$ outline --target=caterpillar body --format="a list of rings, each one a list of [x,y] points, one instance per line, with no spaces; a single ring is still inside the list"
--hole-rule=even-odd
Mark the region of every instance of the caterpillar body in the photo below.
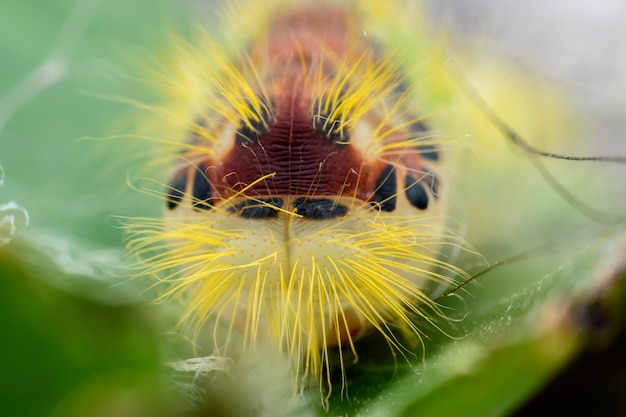
[[[165,218],[137,219],[130,227],[129,250],[140,259],[142,273],[155,276],[164,286],[162,299],[181,298],[186,309],[181,320],[197,338],[209,327],[214,351],[226,358],[236,342],[251,350],[266,342],[289,356],[297,391],[313,380],[329,395],[336,351],[339,371],[344,374],[346,350],[359,357],[354,341],[368,333],[379,333],[396,352],[407,352],[399,334],[422,340],[419,322],[444,317],[433,298],[469,278],[466,272],[452,264],[446,253],[465,244],[451,225],[448,195],[452,181],[446,174],[452,159],[444,152],[449,139],[436,128],[447,87],[438,82],[437,52],[415,33],[387,36],[378,30],[383,20],[387,31],[394,32],[385,8],[373,1],[336,2],[278,1],[261,6],[246,3],[232,15],[231,27],[246,28],[230,49],[206,34],[191,44],[182,40],[177,46],[173,67],[160,74],[161,83],[174,93],[172,107],[155,111],[175,123],[175,137],[162,139],[173,158],[163,198],[165,205]]]
[[[422,305],[433,303],[427,288],[453,280],[455,268],[440,259],[439,250],[453,234],[444,227],[445,189],[447,185],[438,169],[443,159],[436,135],[432,132],[400,64],[400,56],[384,50],[366,35],[355,4],[300,4],[287,8],[282,6],[257,37],[249,39],[243,55],[226,57],[205,44],[205,54],[210,54],[212,67],[174,81],[182,92],[193,91],[187,98],[197,113],[189,122],[186,142],[178,144],[178,161],[166,192],[166,219],[139,220],[133,229],[141,235],[130,241],[130,249],[141,256],[157,245],[166,249],[143,260],[148,272],[171,284],[163,297],[181,296],[186,300],[186,319],[198,332],[211,317],[242,333],[246,347],[267,339],[294,358],[297,386],[311,377],[319,380],[330,373],[329,348],[354,349],[353,341],[370,330],[379,331],[396,350],[401,348],[395,333],[397,329],[420,336],[415,316],[426,318]],[[226,355],[228,340],[215,344]]]

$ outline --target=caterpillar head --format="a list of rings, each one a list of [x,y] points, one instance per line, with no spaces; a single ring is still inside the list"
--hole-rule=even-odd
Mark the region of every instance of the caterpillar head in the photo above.
[[[297,379],[328,374],[330,349],[354,349],[353,341],[370,330],[379,331],[393,347],[401,349],[394,329],[403,329],[420,338],[415,316],[430,320],[421,307],[433,304],[430,295],[431,287],[451,280],[446,272],[459,273],[439,257],[440,247],[451,236],[443,224],[443,181],[437,171],[441,159],[436,138],[417,112],[399,65],[353,32],[353,23],[340,7],[301,7],[276,19],[262,40],[249,46],[243,57],[212,56],[216,68],[204,94],[203,108],[190,130],[166,193],[167,219],[151,223],[130,245],[137,254],[156,244],[164,251],[145,263],[148,270],[170,284],[164,296],[183,296],[187,311],[185,318],[197,331],[208,324],[209,317],[241,334],[245,345],[252,347],[258,340],[268,340],[294,357]],[[218,349],[227,349],[229,336],[216,342]]]

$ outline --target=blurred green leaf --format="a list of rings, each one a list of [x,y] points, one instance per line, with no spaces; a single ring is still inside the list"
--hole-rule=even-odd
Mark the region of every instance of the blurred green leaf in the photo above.
[[[620,227],[614,234],[603,236],[559,268],[492,307],[481,311],[470,312],[466,318],[454,326],[458,329],[454,338],[443,338],[430,331],[434,338],[426,344],[426,357],[423,363],[417,362],[418,373],[403,368],[403,364],[381,363],[379,359],[357,366],[350,376],[352,383],[349,387],[350,405],[341,404],[331,413],[364,416],[448,416],[465,415],[488,416],[507,415],[537,390],[584,347],[592,339],[605,332],[617,331],[620,320],[624,320],[623,302],[626,297],[626,235]],[[501,271],[500,279],[507,279],[506,271]]]
[[[158,387],[161,357],[155,322],[148,317],[149,311],[134,304],[105,304],[63,291],[45,283],[46,277],[62,273],[48,266],[44,257],[39,257],[40,266],[21,264],[16,255],[30,249],[14,243],[9,251],[6,247],[0,253],[0,325],[3,329],[3,337],[0,346],[0,366],[2,373],[0,384],[2,416],[48,416],[72,391],[84,389],[86,385],[99,386],[101,380],[122,390],[133,381],[151,379],[153,388]],[[156,391],[149,396],[156,398]]]

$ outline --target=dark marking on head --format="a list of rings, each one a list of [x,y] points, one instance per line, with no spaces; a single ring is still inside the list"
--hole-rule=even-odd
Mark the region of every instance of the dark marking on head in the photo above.
[[[421,155],[424,158],[433,161],[439,161],[439,153],[437,147],[431,144],[418,145],[419,144],[414,147]],[[427,132],[430,130],[426,124],[422,121],[416,121],[410,125],[408,129],[411,135],[419,139],[422,133]]]
[[[197,210],[201,209],[204,210],[208,210],[212,208],[210,200],[212,196],[212,188],[210,183],[204,171],[199,167],[195,172],[192,188],[193,208]]]
[[[185,190],[188,180],[188,169],[184,168],[179,171],[170,182],[166,190],[165,194],[167,206],[168,210],[173,210],[179,205],[183,198]]]
[[[439,153],[437,149],[434,145],[418,145],[414,148],[416,148],[423,158],[433,161],[438,161],[439,159]]]
[[[379,207],[383,211],[391,211],[395,210],[396,205],[397,181],[395,167],[389,163],[383,170],[377,181],[372,205]]]
[[[410,87],[408,81],[403,76],[402,79],[399,79],[394,86],[393,89],[394,94],[399,95],[399,96],[407,94],[408,91],[409,93]],[[381,52],[377,51],[377,55],[379,55],[379,59],[383,59],[383,55],[384,56]]]
[[[316,101],[314,105],[314,111],[313,122],[316,132],[323,135],[331,141],[339,145],[347,145],[350,140],[349,133],[346,126],[342,122],[341,120],[334,120],[330,118],[333,110],[332,108],[328,111],[324,111],[327,98],[323,98]],[[336,105],[340,103],[342,99],[340,95]]]
[[[406,175],[405,180],[405,194],[411,205],[421,210],[425,210],[428,206],[429,202],[429,196],[424,186],[424,181],[422,180],[419,181],[410,175]]]
[[[283,207],[283,200],[280,198],[269,198],[271,199],[258,200],[248,200],[235,205],[233,208],[229,209],[229,211],[238,213],[241,217],[251,219],[264,219],[277,217],[279,208]]]
[[[241,125],[237,130],[235,134],[235,140],[238,145],[248,145],[256,141],[260,135],[266,131],[270,122],[271,116],[269,112],[269,107],[266,105],[262,105],[259,109],[255,109],[250,106],[252,111],[256,114],[256,120],[248,120],[248,124],[242,121]]]
[[[410,132],[414,133],[415,134],[419,133],[428,132],[430,129],[421,119],[410,124],[408,128]]]
[[[303,197],[295,200],[294,203],[294,207],[297,213],[308,219],[330,219],[336,217],[344,217],[349,209],[345,206],[329,199],[312,199]]]
[[[439,199],[438,189],[439,185],[439,181],[438,179],[433,172],[429,172],[427,176],[422,180],[428,187],[431,191],[435,199]]]

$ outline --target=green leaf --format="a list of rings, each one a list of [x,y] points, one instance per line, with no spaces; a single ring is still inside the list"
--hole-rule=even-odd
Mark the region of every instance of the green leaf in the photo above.
[[[154,320],[149,317],[150,312],[144,307],[127,303],[104,303],[67,292],[45,282],[50,277],[61,281],[63,273],[46,262],[47,258],[40,253],[26,256],[32,249],[14,242],[10,248],[0,248],[0,325],[3,329],[3,340],[0,346],[0,366],[4,373],[0,382],[1,414],[9,416],[37,416],[52,415],[65,416],[93,415],[97,403],[101,413],[105,410],[120,411],[134,409],[159,410],[152,405],[159,403],[163,407],[170,406],[163,400],[169,396],[158,397],[165,387],[160,386],[161,353]],[[93,397],[93,404],[84,399],[84,395]],[[23,263],[24,258],[37,263]],[[143,413],[134,415],[168,415]],[[65,275],[68,281],[77,279]]]
[[[364,416],[451,416],[462,415],[493,416],[506,415],[536,391],[593,339],[606,332],[615,331],[620,319],[624,319],[622,306],[625,297],[626,263],[626,234],[619,227],[614,234],[601,237],[556,270],[490,308],[470,313],[456,325],[457,332],[454,338],[437,338],[426,345],[426,358],[415,364],[419,372],[394,367],[393,363],[381,364],[380,360],[363,364],[350,376],[352,384],[349,388],[350,405],[341,404],[330,413]],[[492,278],[507,279],[507,272],[503,268],[501,276]]]

